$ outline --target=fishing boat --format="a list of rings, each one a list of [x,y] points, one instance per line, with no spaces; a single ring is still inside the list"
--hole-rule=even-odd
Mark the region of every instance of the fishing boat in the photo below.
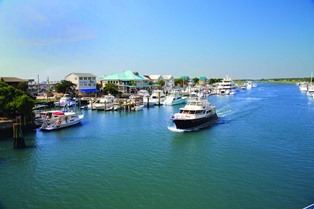
[[[58,106],[63,107],[68,106],[66,107],[71,107],[75,105],[76,105],[76,103],[70,95],[66,94],[64,95],[62,95],[64,96],[60,98]]]
[[[115,97],[111,95],[106,95],[88,105],[89,109],[96,110],[106,110],[104,111],[112,110],[115,104]]]
[[[163,103],[165,99],[165,95],[163,91],[161,90],[154,90],[150,96],[151,97],[144,97],[143,100],[145,106],[158,105],[158,106],[163,104]]]
[[[135,106],[131,107],[131,110],[134,111],[139,111],[143,110],[144,106],[143,104],[136,104]]]
[[[168,104],[168,106],[182,104],[186,103],[187,97],[183,97],[180,93],[181,92],[175,91],[172,92],[168,95],[166,97],[163,103],[163,104],[167,106]]]
[[[200,97],[197,97],[193,98],[189,98],[187,101],[186,105],[182,108],[180,108],[179,112],[172,115],[171,119],[172,121],[175,125],[177,129],[190,129],[207,127],[213,124],[218,118],[216,111],[216,107],[212,104],[206,99],[201,99]]]
[[[40,129],[43,131],[50,131],[59,129],[72,126],[77,124],[81,122],[81,121],[84,117],[84,115],[80,115],[74,112],[70,112],[54,111],[47,111],[45,115],[46,118],[43,121]]]

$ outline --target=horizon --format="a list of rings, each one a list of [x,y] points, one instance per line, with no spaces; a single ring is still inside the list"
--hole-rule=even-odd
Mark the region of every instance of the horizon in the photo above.
[[[97,0],[87,4],[81,0],[75,1],[49,0],[45,1],[35,0],[27,0],[22,4],[18,1],[5,1],[0,1],[0,77],[6,77],[37,78],[37,75],[52,80],[63,80],[66,75],[73,72],[92,73],[97,77],[130,70],[138,72],[142,75],[164,74],[170,74],[176,77],[187,75],[192,78],[203,76],[210,78],[222,78],[228,75],[234,80],[245,79],[308,78],[314,70],[314,60],[312,56],[314,52],[314,1],[308,0],[277,0],[254,1],[240,0],[235,2],[230,0],[216,1],[199,0],[195,2],[189,1],[167,1],[163,0],[141,1],[108,1]]]

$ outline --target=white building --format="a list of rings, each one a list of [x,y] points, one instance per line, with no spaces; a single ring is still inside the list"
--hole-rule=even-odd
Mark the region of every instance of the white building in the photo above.
[[[72,83],[76,84],[76,89],[81,92],[85,93],[94,92],[98,92],[97,88],[96,87],[96,76],[90,73],[70,73],[69,75],[65,76],[65,80],[71,81]]]

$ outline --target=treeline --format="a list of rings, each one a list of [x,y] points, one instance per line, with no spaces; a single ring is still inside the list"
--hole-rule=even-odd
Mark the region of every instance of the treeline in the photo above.
[[[257,81],[266,82],[278,82],[291,83],[306,82],[311,82],[311,78],[309,77],[306,77],[302,78],[280,78],[264,79],[260,79]]]
[[[28,119],[32,117],[32,111],[35,104],[34,99],[23,90],[14,87],[0,80],[0,117],[3,116],[13,118],[20,116],[24,119]]]

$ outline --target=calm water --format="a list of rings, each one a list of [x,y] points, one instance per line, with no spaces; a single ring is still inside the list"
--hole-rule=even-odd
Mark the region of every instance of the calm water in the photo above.
[[[220,209],[267,208],[302,208],[314,202],[314,100],[301,93],[296,85],[276,84],[259,84],[259,86],[249,91],[243,91],[234,96],[213,96],[208,99],[217,106],[220,120],[214,127],[196,132],[188,132],[180,133],[169,130],[171,114],[177,111],[180,106],[172,107],[156,107],[138,112],[107,112],[85,111],[85,117],[82,125],[53,132],[38,132],[25,136],[26,143],[34,147],[23,150],[12,150],[13,144],[11,140],[0,140],[0,209],[33,208],[160,208],[216,208]]]

